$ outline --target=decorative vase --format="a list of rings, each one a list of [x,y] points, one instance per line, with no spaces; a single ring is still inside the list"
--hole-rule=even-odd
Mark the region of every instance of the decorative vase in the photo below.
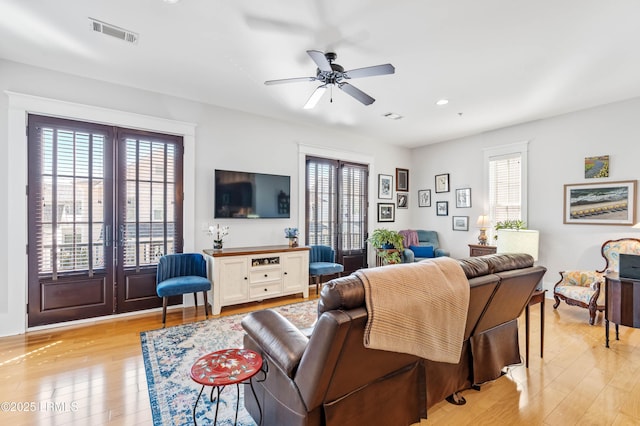
[[[290,238],[289,239],[289,247],[297,247],[298,245],[298,238],[296,237],[292,237]]]
[[[223,244],[222,240],[214,240],[213,243],[213,249],[216,250],[220,250],[223,248]]]

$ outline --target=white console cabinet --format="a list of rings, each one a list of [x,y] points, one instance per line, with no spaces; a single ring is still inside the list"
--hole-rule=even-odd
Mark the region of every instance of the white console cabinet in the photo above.
[[[207,259],[209,278],[212,282],[213,302],[213,315],[219,315],[222,307],[237,304],[267,299],[292,294],[301,293],[304,298],[308,297],[308,287],[309,247],[267,246],[269,247],[258,247],[236,248],[218,250],[204,250]]]

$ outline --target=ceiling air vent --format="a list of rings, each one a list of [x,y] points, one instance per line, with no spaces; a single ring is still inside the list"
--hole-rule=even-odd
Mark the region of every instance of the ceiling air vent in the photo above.
[[[135,44],[137,43],[139,36],[137,33],[91,18],[89,18],[92,30],[127,42]]]

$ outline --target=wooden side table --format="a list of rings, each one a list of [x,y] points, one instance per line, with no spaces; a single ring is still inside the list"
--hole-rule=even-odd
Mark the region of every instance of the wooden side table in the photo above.
[[[540,304],[540,322],[541,326],[540,333],[540,357],[543,358],[544,340],[544,325],[545,303],[545,294],[546,290],[540,290],[536,289],[533,293],[525,309],[525,318],[526,340],[526,357],[525,364],[527,369],[529,366],[529,355],[530,333],[530,306],[537,304]]]
[[[491,254],[495,254],[498,247],[489,245],[472,244],[468,244],[470,251],[470,256],[472,257],[486,255]]]

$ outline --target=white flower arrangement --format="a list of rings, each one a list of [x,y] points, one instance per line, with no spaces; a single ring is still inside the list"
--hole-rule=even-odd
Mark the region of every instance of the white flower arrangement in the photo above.
[[[223,238],[227,235],[229,234],[229,226],[221,226],[218,224],[214,224],[216,225],[210,225],[207,232],[209,236],[212,236],[213,238],[214,243],[222,243]]]

